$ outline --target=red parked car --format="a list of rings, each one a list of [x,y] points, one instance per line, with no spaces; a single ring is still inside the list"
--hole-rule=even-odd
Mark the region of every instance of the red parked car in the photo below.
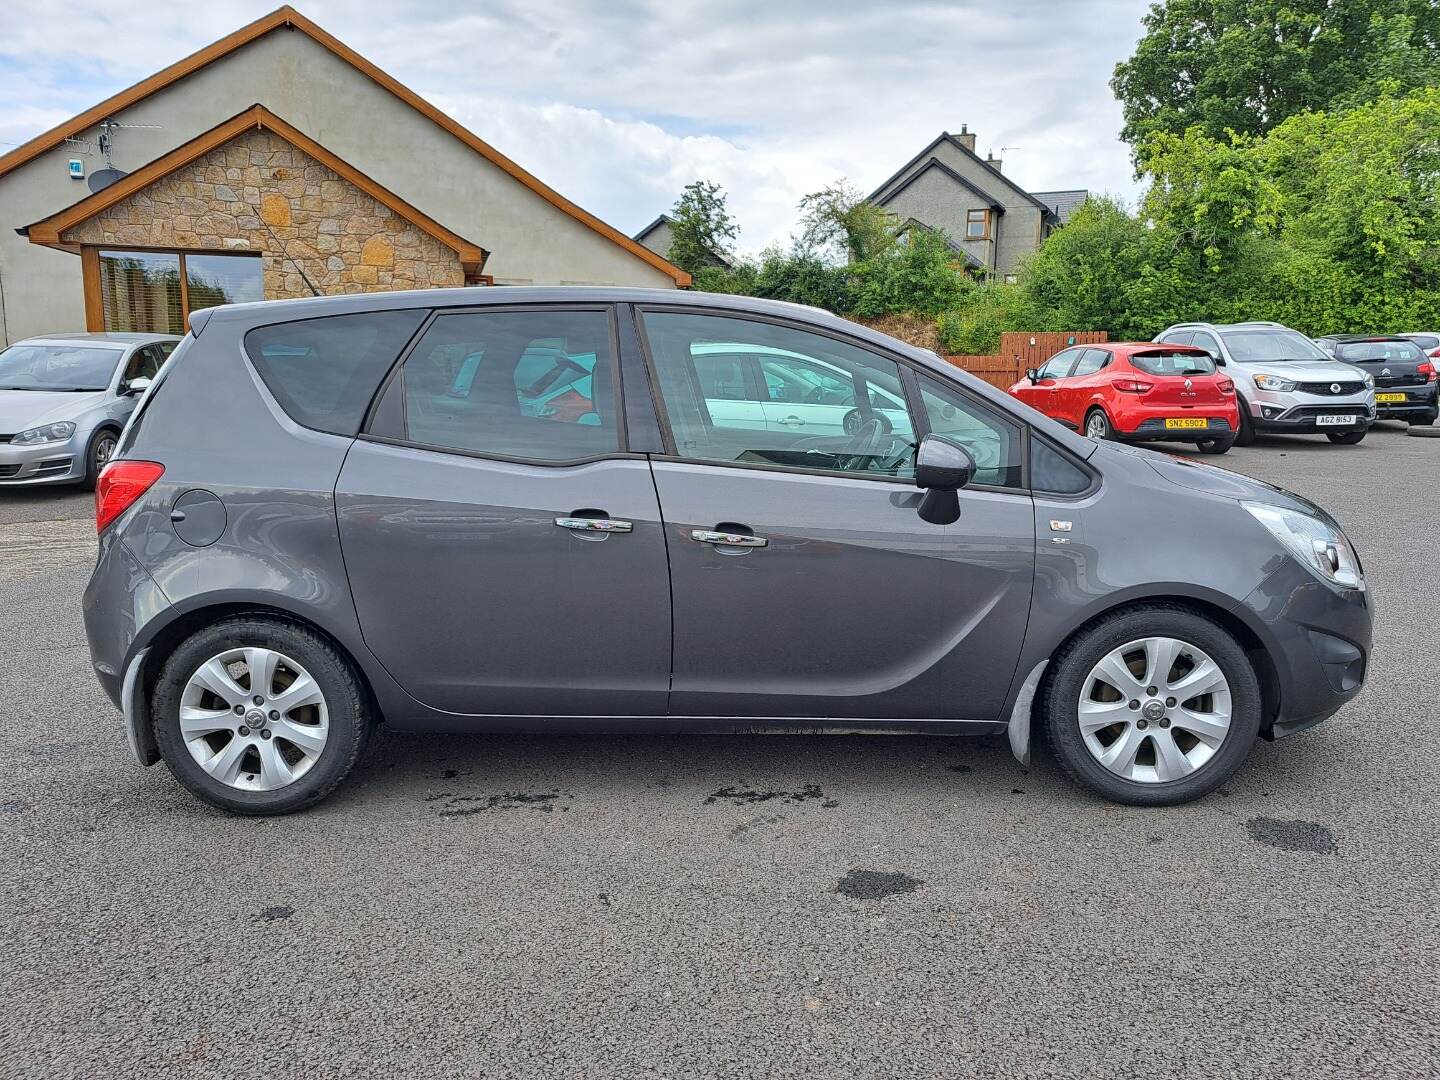
[[[1009,393],[1047,415],[1091,437],[1127,441],[1176,440],[1195,443],[1202,454],[1224,454],[1233,445],[1240,419],[1234,382],[1219,371],[1209,353],[1194,347],[1151,343],[1110,343],[1103,345],[1075,346],[1062,351],[1010,388]]]

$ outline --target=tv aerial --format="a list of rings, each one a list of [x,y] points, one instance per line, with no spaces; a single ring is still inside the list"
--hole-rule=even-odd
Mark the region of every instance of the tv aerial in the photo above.
[[[102,190],[127,175],[125,171],[118,169],[113,162],[113,150],[117,132],[129,129],[141,129],[160,130],[162,125],[123,123],[107,118],[99,124],[97,134],[94,139],[75,136],[65,138],[65,145],[88,156],[97,154],[104,158],[105,167],[90,174],[86,181],[92,193]]]

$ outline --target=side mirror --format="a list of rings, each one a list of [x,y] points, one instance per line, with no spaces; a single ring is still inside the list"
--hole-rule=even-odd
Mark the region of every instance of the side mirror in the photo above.
[[[1039,379],[1039,373],[1037,368],[1027,368],[1025,374],[1032,384],[1038,383]]]
[[[144,392],[152,384],[152,379],[144,376],[139,376],[128,381],[125,385],[123,393],[127,395],[137,395]]]
[[[922,439],[916,451],[915,474],[916,486],[926,491],[917,511],[921,519],[933,524],[946,525],[953,523],[961,516],[957,491],[970,483],[976,470],[975,461],[967,449],[945,435],[929,434]]]

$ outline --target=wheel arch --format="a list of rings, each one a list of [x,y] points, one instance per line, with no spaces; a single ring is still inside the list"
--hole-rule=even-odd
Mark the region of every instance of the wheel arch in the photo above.
[[[1210,597],[1193,594],[1167,592],[1120,598],[1084,615],[1082,619],[1059,636],[1045,651],[1045,656],[1051,656],[1066,644],[1103,619],[1121,611],[1160,607],[1185,610],[1209,619],[1230,633],[1240,644],[1255,673],[1260,690],[1262,706],[1261,735],[1267,739],[1272,738],[1273,723],[1279,712],[1281,701],[1281,680],[1270,648],[1257,628],[1234,610]],[[1053,666],[1047,668],[1041,681],[1042,689],[1056,676]],[[1044,693],[1036,693],[1036,703],[1042,699]]]
[[[377,718],[383,719],[375,686],[366,664],[346,641],[306,614],[281,605],[261,601],[230,599],[201,604],[173,612],[173,616],[134,644],[126,666],[144,651],[144,663],[138,673],[139,698],[145,709],[144,723],[138,725],[137,736],[141,758],[151,763],[160,757],[154,741],[153,722],[149,707],[161,669],[177,647],[192,634],[215,623],[247,616],[287,622],[305,629],[324,639],[350,663]]]

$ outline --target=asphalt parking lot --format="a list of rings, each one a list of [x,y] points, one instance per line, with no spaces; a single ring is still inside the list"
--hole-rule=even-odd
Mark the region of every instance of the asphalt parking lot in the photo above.
[[[88,495],[0,492],[0,970],[0,1077],[998,1077],[1411,1077],[1440,1075],[1440,840],[1440,712],[1437,708],[1440,444],[1383,424],[1359,447],[1334,447],[1321,438],[1269,439],[1214,461],[1304,493],[1334,512],[1359,548],[1378,607],[1374,658],[1364,694],[1319,730],[1256,748],[1249,765],[1222,791],[1194,806],[1148,811],[1106,805],[1071,787],[1046,758],[1024,771],[1002,747],[930,737],[381,737],[346,786],[314,812],[277,820],[230,819],[195,802],[159,767],[142,771],[129,760],[117,716],[90,674],[78,606],[94,548]]]

